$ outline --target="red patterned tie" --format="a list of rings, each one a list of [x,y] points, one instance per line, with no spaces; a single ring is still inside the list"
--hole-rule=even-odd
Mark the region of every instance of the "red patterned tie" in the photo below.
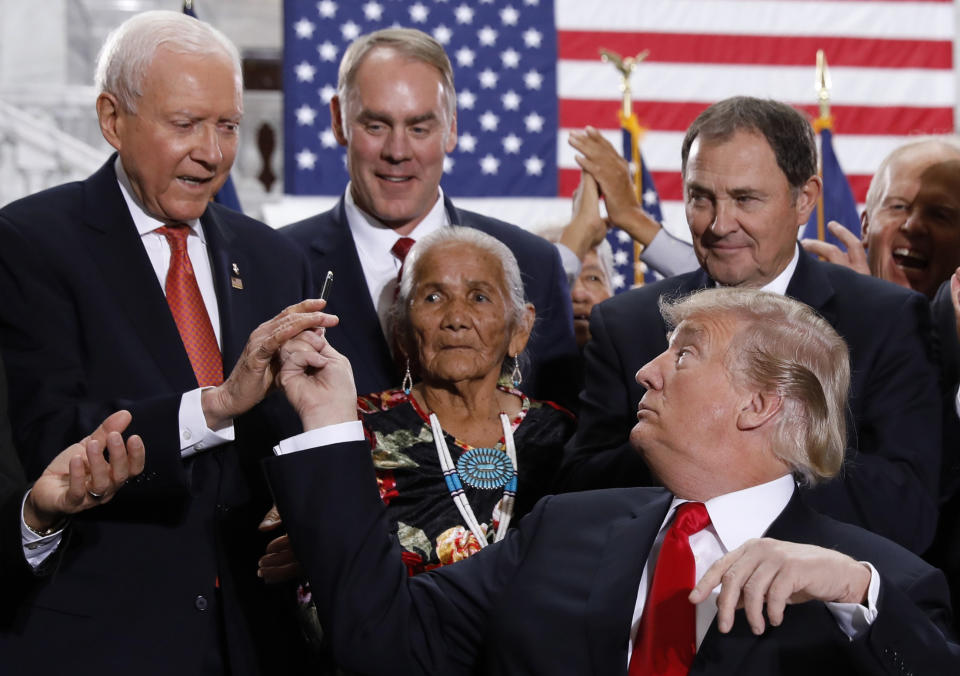
[[[689,541],[689,536],[705,528],[711,521],[703,503],[691,502],[679,506],[673,523],[666,534],[661,548],[629,665],[629,676],[650,676],[654,675],[687,676],[696,652],[696,608],[687,598],[695,583],[696,567]]]
[[[167,300],[200,387],[220,385],[223,381],[222,358],[213,328],[197,283],[187,249],[187,238],[191,229],[182,223],[158,228],[155,231],[165,236],[170,246],[171,256],[165,287]]]
[[[414,244],[415,240],[409,237],[400,237],[394,244],[390,252],[400,261],[401,265],[397,278],[398,284],[402,274],[404,261],[411,248]]]
[[[400,291],[400,283],[402,276],[405,259],[410,250],[416,241],[409,237],[400,237],[394,244],[391,249],[391,253],[400,261],[401,265],[398,271],[392,299],[395,301]]]

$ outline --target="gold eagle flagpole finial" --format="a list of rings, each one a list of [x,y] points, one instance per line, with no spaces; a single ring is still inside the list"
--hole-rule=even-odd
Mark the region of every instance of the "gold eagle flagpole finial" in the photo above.
[[[632,113],[632,96],[630,82],[630,77],[635,67],[649,56],[649,50],[645,50],[634,57],[623,57],[609,50],[603,49],[599,49],[603,62],[611,62],[621,75],[621,81],[620,88],[623,96],[622,103],[622,113],[625,118],[629,117]]]
[[[818,49],[816,55],[816,77],[815,88],[818,94],[820,117],[825,119],[830,116],[830,96],[831,82],[826,58],[823,49]]]

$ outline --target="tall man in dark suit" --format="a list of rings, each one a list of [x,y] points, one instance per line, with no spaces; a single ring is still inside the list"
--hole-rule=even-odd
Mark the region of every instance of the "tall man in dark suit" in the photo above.
[[[949,629],[949,607],[943,574],[883,537],[812,512],[795,485],[827,482],[843,465],[849,362],[846,344],[811,308],[780,295],[747,289],[707,290],[664,309],[665,322],[673,329],[668,349],[638,371],[646,389],[630,439],[666,487],[581,492],[545,498],[504,540],[456,564],[409,579],[386,519],[353,401],[349,363],[314,333],[291,342],[279,379],[308,431],[279,445],[280,457],[268,461],[268,473],[293,545],[311,581],[318,610],[343,666],[367,674],[691,674],[706,675],[955,673],[960,666],[960,651]]]
[[[456,100],[451,63],[441,45],[430,36],[414,29],[386,29],[360,37],[347,49],[340,64],[338,90],[330,105],[333,131],[339,143],[347,148],[347,164],[351,179],[342,199],[332,210],[293,225],[283,230],[306,251],[316,283],[331,269],[337,279],[328,310],[340,317],[341,325],[329,335],[334,345],[351,359],[360,393],[379,391],[399,384],[403,374],[391,353],[389,336],[385,336],[386,313],[394,297],[401,256],[391,250],[401,238],[417,239],[443,226],[458,225],[477,228],[501,240],[514,252],[522,272],[527,300],[536,306],[537,320],[527,351],[530,358],[521,388],[531,395],[573,405],[577,353],[565,274],[554,246],[516,226],[456,208],[439,187],[445,157],[457,143]]]
[[[937,484],[940,465],[940,405],[936,373],[926,341],[929,330],[929,308],[921,295],[803,254],[796,241],[798,227],[806,222],[821,190],[814,137],[808,121],[788,105],[738,96],[712,105],[689,127],[681,149],[687,219],[702,269],[630,291],[596,306],[589,323],[592,339],[585,349],[586,372],[578,431],[566,450],[563,483],[570,490],[611,486],[650,485],[654,480],[648,467],[627,441],[645,385],[635,380],[635,369],[666,348],[666,328],[658,313],[658,300],[717,285],[761,288],[793,297],[811,306],[835,328],[851,347],[852,377],[849,405],[849,451],[841,479],[810,490],[808,500],[820,512],[873,530],[919,553],[931,543],[937,519]]]
[[[14,438],[23,453],[28,476],[36,476],[59,449],[91,428],[111,410],[125,408],[150,451],[143,474],[106,507],[74,521],[70,552],[57,573],[32,594],[0,651],[16,673],[80,671],[93,674],[247,674],[289,672],[287,643],[296,637],[267,606],[268,596],[256,576],[256,560],[263,547],[255,528],[270,502],[257,460],[277,439],[300,427],[285,401],[266,396],[273,383],[272,361],[280,343],[303,329],[324,324],[320,301],[302,301],[311,289],[307,266],[298,248],[266,226],[209,201],[226,179],[236,153],[243,98],[239,55],[228,39],[205,24],[176,12],[148,12],[129,19],[108,37],[99,60],[97,111],[103,135],[117,151],[94,176],[11,203],[0,211],[0,338],[9,375]],[[110,643],[112,650],[89,650]]]

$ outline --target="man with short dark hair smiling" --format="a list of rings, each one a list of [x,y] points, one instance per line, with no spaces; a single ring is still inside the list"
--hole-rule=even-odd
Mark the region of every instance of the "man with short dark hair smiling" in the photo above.
[[[592,315],[578,430],[568,446],[562,481],[567,490],[613,486],[648,485],[654,481],[649,468],[627,443],[634,413],[646,387],[634,380],[636,365],[645,363],[666,348],[666,330],[656,307],[661,296],[676,297],[714,285],[759,288],[793,297],[815,308],[850,344],[853,373],[849,401],[848,461],[839,480],[811,490],[808,501],[825,514],[866,527],[920,553],[929,546],[936,526],[941,424],[937,377],[925,340],[929,330],[929,308],[921,295],[810,257],[796,243],[798,228],[806,223],[821,191],[815,140],[810,123],[798,112],[783,103],[737,96],[709,106],[689,127],[682,145],[682,167],[687,220],[702,269],[624,293],[597,306]]]

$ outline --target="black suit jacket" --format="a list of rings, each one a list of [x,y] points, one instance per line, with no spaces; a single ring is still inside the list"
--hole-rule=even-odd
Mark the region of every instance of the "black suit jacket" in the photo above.
[[[572,329],[572,307],[564,271],[554,246],[541,238],[505,222],[455,208],[449,198],[445,198],[445,207],[451,223],[481,230],[506,244],[517,258],[527,299],[536,307],[536,323],[526,351],[530,358],[521,389],[530,396],[575,406],[577,393],[576,378],[579,355]],[[321,283],[329,269],[334,271],[335,281],[328,308],[340,318],[340,326],[327,331],[331,344],[351,360],[358,393],[378,392],[399,384],[403,375],[392,357],[368,290],[359,257],[346,219],[344,203],[343,198],[333,209],[282,229],[307,253],[315,283]]]
[[[457,564],[408,579],[375,486],[371,460],[363,441],[300,452],[268,460],[268,475],[294,547],[309,576],[322,623],[328,628],[336,656],[345,667],[367,674],[626,674],[630,625],[644,562],[672,499],[664,489],[616,489],[545,497],[506,539]],[[783,624],[754,637],[741,610],[729,635],[721,635],[713,624],[699,650],[690,675],[707,675],[955,673],[960,667],[956,645],[947,644],[949,608],[942,574],[902,548],[867,531],[823,517],[809,510],[796,495],[766,533],[770,537],[834,548],[876,565],[881,577],[879,616],[867,632],[851,642],[823,603],[813,602],[787,607]]]
[[[7,621],[11,612],[26,591],[31,577],[30,570],[25,561],[21,542],[20,519],[22,500],[27,487],[22,468],[13,445],[7,409],[6,375],[0,359],[0,580],[4,580],[0,587],[0,623]]]
[[[110,412],[126,407],[134,417],[129,432],[141,434],[147,450],[145,471],[107,505],[74,518],[70,552],[57,573],[28,598],[15,630],[2,637],[4,656],[43,655],[51,673],[65,671],[82,655],[87,673],[169,674],[199,669],[212,656],[229,654],[233,675],[259,673],[260,647],[277,651],[268,658],[280,669],[290,654],[283,646],[295,636],[267,607],[269,594],[256,576],[256,564],[266,541],[255,529],[271,500],[257,462],[277,439],[299,431],[299,422],[281,397],[271,397],[235,421],[236,440],[185,460],[180,455],[178,412],[181,396],[198,385],[164,296],[119,189],[112,159],[85,181],[63,185],[7,205],[0,213],[0,337],[8,371],[14,436],[29,476],[36,476],[55,454],[90,431]],[[307,296],[311,286],[306,262],[298,249],[267,226],[212,203],[201,217],[218,301],[225,373],[229,373],[252,330],[285,307]]]
[[[942,472],[940,490],[940,517],[935,541],[925,558],[946,572],[951,587],[953,607],[960,605],[960,419],[957,415],[955,399],[960,378],[960,344],[958,340],[955,316],[950,295],[950,279],[941,285],[931,304],[934,322],[933,340],[940,372],[943,407],[943,445]]]
[[[808,501],[818,511],[884,535],[920,554],[931,543],[937,519],[937,486],[940,464],[940,401],[935,370],[928,345],[930,315],[927,302],[921,295],[886,282],[817,260],[802,251],[786,294],[809,305],[828,321],[848,343],[851,360],[851,382],[848,413],[848,450],[841,480],[827,483],[809,494]],[[648,468],[627,441],[644,388],[635,381],[636,371],[667,348],[667,330],[656,305],[661,297],[682,297],[711,283],[705,271],[698,270],[621,294],[595,307],[591,317],[591,340],[585,348],[586,380],[582,393],[578,431],[568,446],[560,484],[564,490],[656,484]]]

